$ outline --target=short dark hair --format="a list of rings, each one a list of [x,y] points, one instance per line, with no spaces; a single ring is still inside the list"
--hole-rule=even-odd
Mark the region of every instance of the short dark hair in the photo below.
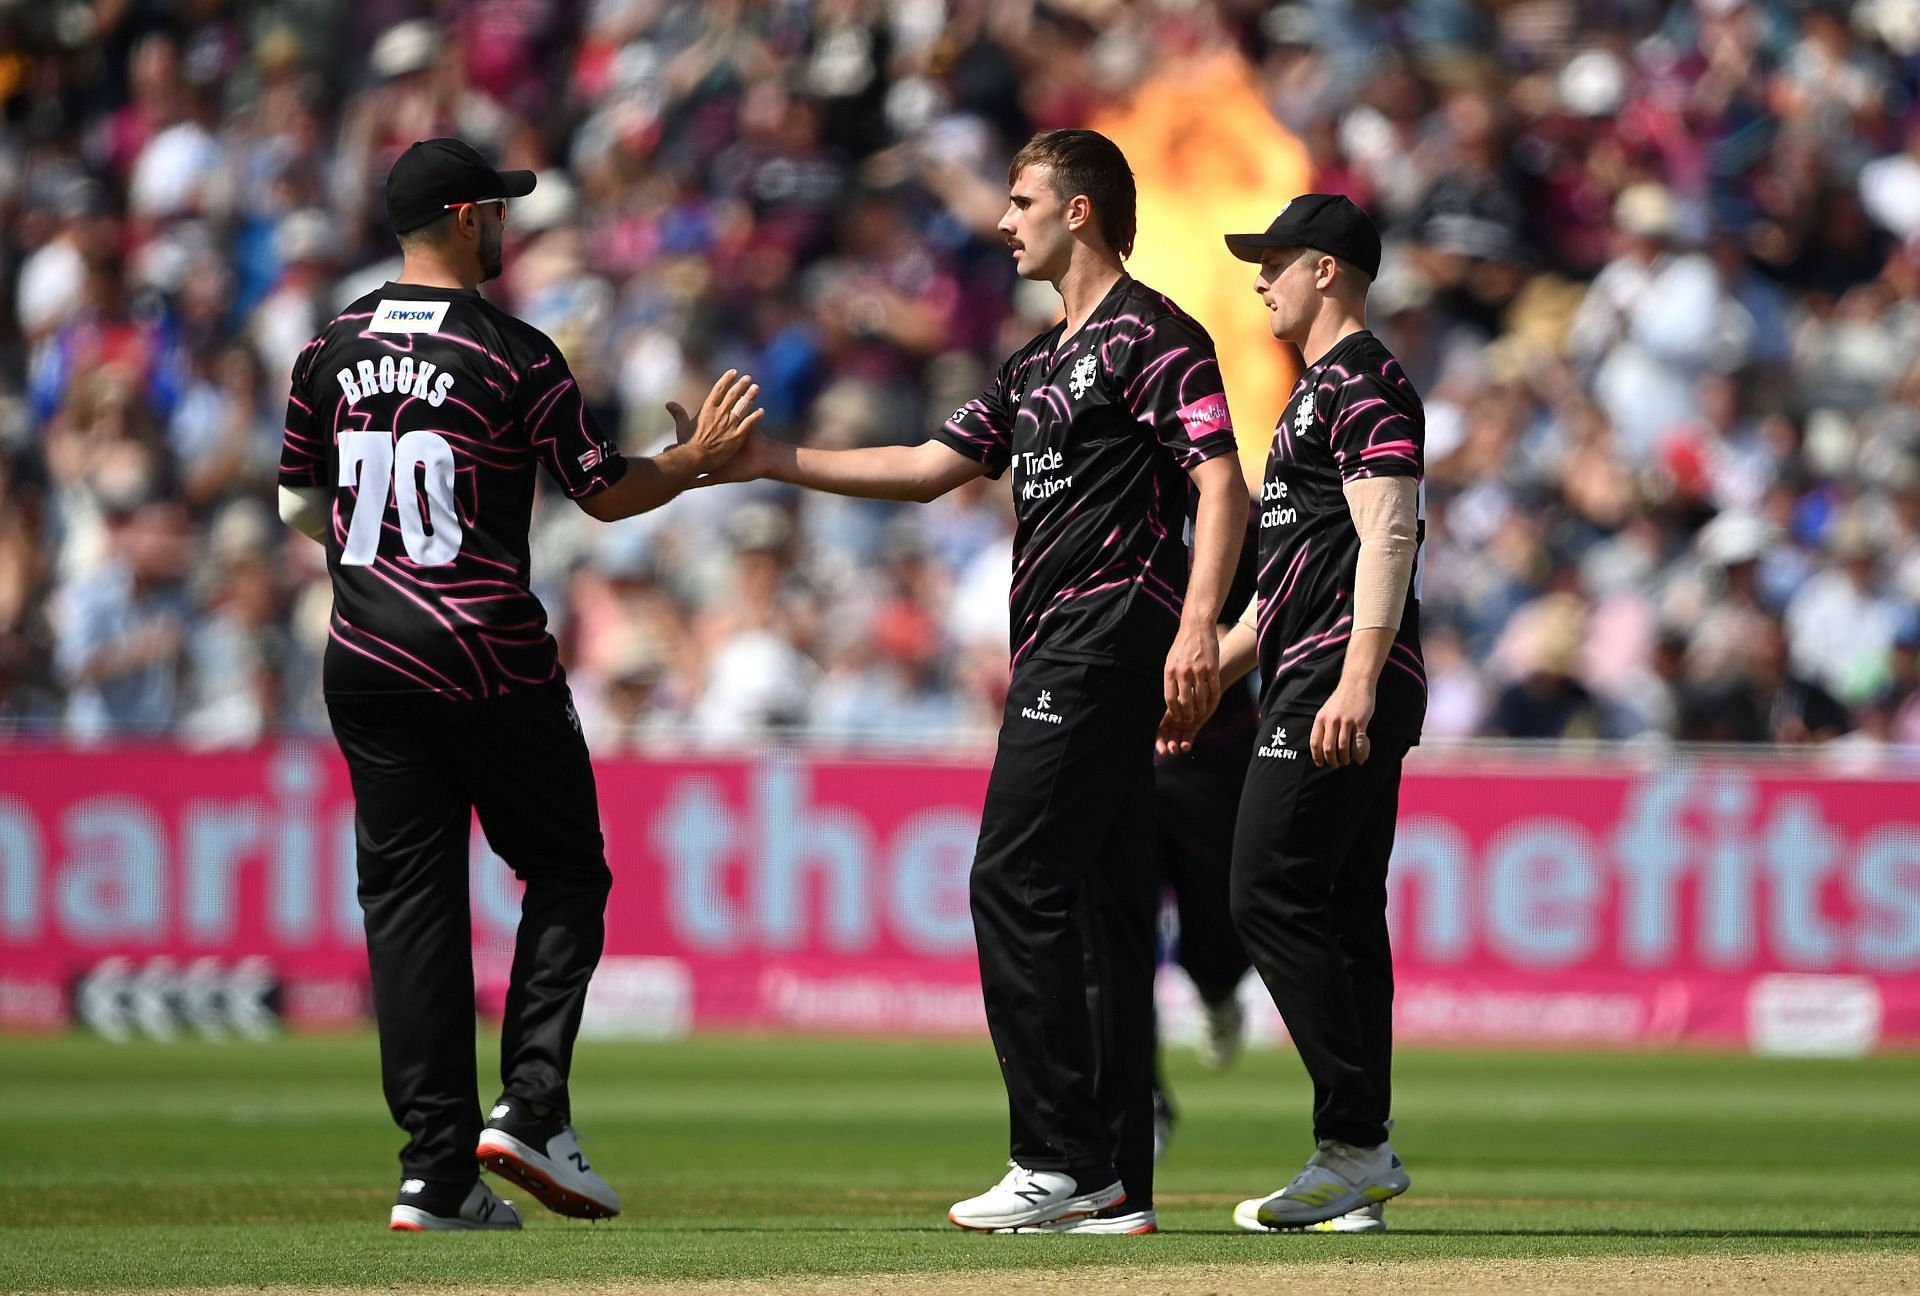
[[[1050,186],[1063,203],[1083,194],[1090,200],[1099,229],[1109,246],[1123,258],[1131,254],[1137,228],[1135,179],[1123,152],[1109,138],[1089,129],[1056,129],[1035,134],[1015,155],[1009,167],[1008,182],[1011,188],[1026,167],[1042,164],[1050,169]]]
[[[1363,292],[1370,288],[1374,278],[1362,267],[1345,257],[1309,246],[1299,248],[1296,255],[1288,264],[1311,258],[1316,260],[1322,256],[1330,256],[1335,259],[1343,274],[1357,281],[1361,286]]]
[[[428,223],[396,235],[403,252],[439,246],[449,231],[455,213],[449,211],[439,218]]]

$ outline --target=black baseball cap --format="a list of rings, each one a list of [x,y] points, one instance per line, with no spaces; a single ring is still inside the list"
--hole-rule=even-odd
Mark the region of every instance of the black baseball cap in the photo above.
[[[497,171],[470,145],[459,139],[443,137],[412,143],[393,164],[386,181],[386,205],[392,226],[397,235],[422,227],[443,216],[452,205],[523,196],[535,189],[536,175],[530,170]]]
[[[1314,248],[1352,263],[1372,278],[1377,276],[1381,258],[1381,240],[1376,226],[1360,207],[1344,195],[1313,193],[1300,195],[1287,202],[1263,234],[1226,235],[1228,249],[1240,260],[1258,263],[1268,250],[1287,248]]]

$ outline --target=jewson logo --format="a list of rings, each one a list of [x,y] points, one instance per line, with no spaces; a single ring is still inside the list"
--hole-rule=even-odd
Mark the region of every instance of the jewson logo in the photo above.
[[[1025,718],[1052,724],[1062,724],[1064,717],[1052,710],[1052,698],[1050,690],[1041,690],[1034,706],[1022,708],[1021,715]]]
[[[381,300],[368,324],[368,331],[378,333],[438,333],[451,304],[447,302],[421,302]]]
[[[1257,754],[1263,758],[1274,758],[1286,760],[1298,760],[1298,752],[1285,747],[1287,739],[1287,729],[1283,726],[1277,728],[1268,745],[1260,747]]]

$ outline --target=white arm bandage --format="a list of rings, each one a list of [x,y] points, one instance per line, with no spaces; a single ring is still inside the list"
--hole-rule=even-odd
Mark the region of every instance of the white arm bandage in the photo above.
[[[280,486],[278,494],[278,512],[285,524],[318,542],[324,542],[329,508],[329,493],[324,487],[294,487]]]
[[[1398,630],[1402,619],[1418,545],[1418,483],[1411,477],[1361,478],[1347,483],[1343,489],[1360,542],[1353,599],[1353,630],[1384,628]]]

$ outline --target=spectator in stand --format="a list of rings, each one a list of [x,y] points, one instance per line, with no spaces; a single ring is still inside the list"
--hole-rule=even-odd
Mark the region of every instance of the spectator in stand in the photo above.
[[[1605,706],[1580,679],[1579,653],[1585,630],[1586,610],[1577,595],[1562,592],[1549,594],[1517,613],[1509,626],[1505,655],[1515,662],[1516,677],[1496,698],[1485,730],[1489,736],[1522,739],[1567,739],[1591,741],[1612,736]]]
[[[165,735],[179,719],[179,680],[186,640],[193,627],[193,608],[185,588],[192,543],[185,512],[178,504],[154,500],[110,520],[112,556],[88,576],[68,587],[56,610],[58,670],[68,691],[64,729],[76,741],[94,741],[113,734]]]
[[[1681,698],[1679,738],[1691,742],[1773,743],[1783,745],[1819,744],[1832,741],[1851,727],[1848,711],[1824,688],[1791,672],[1787,636],[1778,619],[1768,619],[1739,661],[1722,673],[1691,687]]]
[[[1827,546],[1830,566],[1808,579],[1787,607],[1786,622],[1794,670],[1838,697],[1856,703],[1874,695],[1885,679],[1900,609],[1878,590],[1876,548],[1863,517],[1847,515],[1832,523]]]
[[[1007,157],[1037,126],[1094,125],[1235,60],[1311,166],[1311,188],[1355,196],[1388,230],[1374,325],[1429,401],[1425,621],[1432,630],[1433,730],[1672,736],[1698,688],[1724,688],[1758,619],[1784,614],[1796,676],[1897,735],[1917,727],[1896,626],[1920,601],[1920,51],[1906,3],[1381,4],[834,0],[830,3],[329,0],[291,6],[102,4],[84,50],[28,4],[10,27],[24,71],[0,90],[0,262],[10,286],[0,337],[0,723],[26,727],[105,710],[63,664],[61,609],[97,602],[100,572],[123,562],[116,521],[157,498],[176,502],[194,560],[180,581],[182,692],[167,715],[208,715],[198,663],[230,656],[267,684],[238,689],[194,729],[207,743],[315,728],[327,606],[312,555],[267,540],[273,590],[215,543],[240,501],[264,502],[256,446],[275,432],[293,353],[334,310],[392,273],[377,183],[412,140],[454,132],[543,177],[506,227],[514,273],[487,291],[558,338],[596,416],[633,450],[668,434],[655,412],[696,374],[739,365],[760,376],[772,434],[818,446],[885,444],[951,409],[1052,315],[1019,291],[996,235]],[[913,526],[926,577],[901,585],[889,555],[899,507],[863,501],[794,500],[778,488],[701,493],[611,545],[541,495],[532,522],[550,611],[587,717],[603,704],[632,742],[659,743],[691,724],[732,741],[829,721],[867,742],[880,725],[856,699],[881,689],[944,743],[993,730],[1006,684],[1007,488],[983,480],[920,512]],[[1495,646],[1526,641],[1542,600],[1577,610],[1587,648],[1526,673]],[[776,510],[789,533],[777,548],[737,551],[734,513]],[[1733,562],[1728,533],[1759,525],[1758,557]]]
[[[784,511],[767,503],[742,507],[730,528],[735,549],[733,584],[704,611],[695,632],[708,670],[705,685],[692,717],[699,738],[725,744],[801,728],[807,720],[819,672],[804,648],[811,647],[818,627],[815,598],[792,564],[792,524]]]
[[[1744,310],[1727,293],[1711,260],[1686,250],[1681,211],[1673,194],[1663,186],[1645,181],[1622,192],[1616,205],[1615,222],[1620,235],[1620,251],[1598,275],[1571,326],[1568,341],[1573,357],[1591,370],[1594,392],[1634,464],[1648,464],[1658,433],[1693,414],[1696,387],[1703,373],[1739,365],[1749,345],[1752,325]]]

